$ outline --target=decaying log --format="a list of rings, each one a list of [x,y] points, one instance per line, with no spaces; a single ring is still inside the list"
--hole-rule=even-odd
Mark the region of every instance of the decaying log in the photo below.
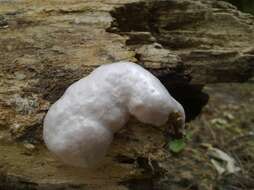
[[[140,124],[133,119],[124,130],[117,134],[111,150],[103,167],[94,171],[87,171],[66,167],[53,158],[44,147],[41,136],[43,118],[51,103],[57,100],[71,83],[85,76],[98,66],[102,64],[123,60],[127,60],[139,63],[159,77],[172,94],[183,103],[186,108],[189,118],[198,113],[201,108],[193,109],[193,107],[200,107],[207,102],[207,96],[201,93],[202,86],[210,83],[231,82],[244,82],[253,76],[254,66],[254,17],[240,12],[230,4],[214,0],[108,0],[68,0],[60,1],[56,0],[44,1],[17,0],[11,1],[0,1],[0,142],[0,189],[54,189],[58,188],[75,189],[128,189],[134,186],[145,189],[163,189],[159,182],[163,178],[168,175],[170,169],[166,164],[170,156],[169,152],[164,148],[166,142],[163,127],[160,129]]]

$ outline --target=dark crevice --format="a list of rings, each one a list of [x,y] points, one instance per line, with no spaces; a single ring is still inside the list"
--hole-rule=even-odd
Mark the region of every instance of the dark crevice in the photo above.
[[[146,32],[150,32],[157,42],[161,44],[165,47],[177,49],[188,48],[194,46],[200,46],[201,41],[191,42],[187,40],[181,34],[178,38],[174,37],[173,39],[169,32],[175,31],[179,29],[184,29],[190,27],[190,26],[195,27],[201,24],[206,20],[206,11],[201,9],[199,12],[192,13],[187,11],[189,6],[190,6],[190,2],[185,1],[181,2],[175,1],[166,1],[158,0],[160,1],[141,2],[131,3],[117,8],[110,12],[113,18],[115,18],[111,25],[107,30],[108,32],[119,33]],[[179,14],[177,11],[186,12],[183,14]],[[131,42],[133,36],[126,34],[130,37]],[[164,20],[166,17],[167,21]]]
[[[176,83],[175,81],[181,81],[181,77],[180,79],[176,79],[176,76],[168,75],[167,76],[159,77],[160,80],[168,90],[173,97],[180,103],[182,104],[185,110],[186,118],[187,122],[191,120],[195,119],[195,117],[199,115],[202,110],[202,109],[208,102],[209,98],[208,94],[207,94],[202,91],[203,87],[203,85],[191,85],[187,82],[180,82]]]
[[[162,51],[172,48],[174,49],[185,48],[189,48],[190,44],[197,46],[199,45],[192,42],[188,42],[180,35],[179,39],[170,37],[170,31],[178,29],[183,29],[183,27],[202,22],[205,16],[205,12],[201,10],[201,11],[195,14],[186,12],[187,16],[180,14],[175,10],[186,11],[191,4],[186,1],[180,3],[176,1],[151,1],[147,2],[141,2],[126,4],[111,11],[111,14],[114,19],[111,25],[106,31],[114,33],[127,36],[130,38],[126,41],[126,45],[136,52],[136,48],[148,44],[158,43],[162,45]],[[165,86],[173,97],[179,101],[183,106],[186,112],[186,117],[187,121],[194,119],[201,111],[203,106],[207,104],[209,98],[208,95],[202,92],[203,85],[194,85],[190,84],[191,78],[186,75],[184,64],[180,62],[173,66],[168,63],[168,67],[159,69],[157,69],[146,67],[142,59],[141,60],[142,54],[136,53],[135,57],[138,61],[138,63],[142,65],[160,79],[160,80]],[[157,62],[162,62],[159,57]],[[149,64],[149,59],[145,61]],[[167,19],[166,22],[162,19]]]
[[[120,163],[125,164],[133,164],[136,160],[133,158],[123,155],[118,155],[114,157],[114,160]]]
[[[135,178],[128,180],[127,180],[123,182],[120,183],[120,185],[123,185],[127,187],[128,189],[133,190],[154,190],[154,186],[152,178],[145,178],[137,179],[139,178],[133,179]]]
[[[184,67],[180,65],[175,68],[170,70],[161,69],[163,70],[150,70],[162,83],[167,89],[172,96],[180,103],[182,104],[185,110],[186,117],[186,121],[189,122],[189,121],[194,119],[199,115],[202,110],[202,109],[208,102],[209,98],[208,94],[204,93],[203,90],[204,85],[198,85],[190,84],[190,77],[186,76],[184,73]]]
[[[242,1],[236,0],[223,0],[230,3],[234,5],[241,11],[248,13],[250,13],[254,15],[254,1],[252,0],[240,0]]]
[[[157,189],[158,185],[157,184],[158,182],[165,173],[164,169],[163,169],[159,166],[157,161],[153,160],[150,160],[146,157],[139,157],[136,159],[137,165],[137,167],[143,170],[143,174],[141,176],[133,178],[120,182],[120,184],[126,186],[128,189],[133,190],[153,190]]]

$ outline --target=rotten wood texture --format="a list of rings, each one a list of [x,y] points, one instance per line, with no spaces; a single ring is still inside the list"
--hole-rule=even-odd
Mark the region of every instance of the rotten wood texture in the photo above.
[[[0,185],[1,189],[47,189],[51,188],[82,189],[127,189],[135,186],[141,189],[150,189],[154,186],[160,187],[159,181],[169,172],[166,162],[170,155],[164,147],[165,143],[163,131],[132,121],[125,130],[117,135],[105,164],[101,169],[94,171],[85,171],[66,167],[62,165],[50,155],[42,144],[41,134],[43,118],[50,104],[57,100],[71,83],[85,76],[95,68],[100,65],[122,60],[127,60],[139,63],[158,76],[176,98],[188,104],[190,99],[195,103],[185,107],[189,114],[200,111],[188,107],[203,106],[207,101],[207,97],[200,94],[203,85],[210,83],[227,82],[243,82],[253,76],[254,66],[254,20],[252,15],[241,13],[229,4],[221,1],[209,0],[161,0],[157,1],[121,0],[52,0],[48,1],[42,0],[17,0],[9,1],[0,1],[0,141]]]

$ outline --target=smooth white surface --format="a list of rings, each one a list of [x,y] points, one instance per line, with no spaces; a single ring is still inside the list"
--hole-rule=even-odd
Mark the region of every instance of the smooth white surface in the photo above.
[[[152,124],[158,126],[166,123],[170,112],[178,112],[182,115],[183,126],[184,124],[185,116],[183,107],[172,97],[158,79],[149,72],[137,64],[129,62],[118,62],[101,66],[96,69],[88,76],[76,82],[70,86],[59,100],[51,106],[45,118],[44,123],[43,137],[46,144],[49,149],[67,164],[75,166],[86,167],[92,167],[102,160],[113,138],[113,134],[125,125],[130,114],[134,116],[142,122]]]

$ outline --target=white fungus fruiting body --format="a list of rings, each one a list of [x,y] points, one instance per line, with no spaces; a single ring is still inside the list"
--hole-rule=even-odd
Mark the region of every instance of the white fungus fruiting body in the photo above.
[[[56,103],[52,105],[45,118],[44,123],[43,137],[47,147],[67,164],[75,166],[86,167],[92,167],[102,160],[113,138],[113,134],[124,126],[127,121],[130,114],[134,116],[142,122],[158,126],[166,123],[170,113],[177,112],[181,114],[182,125],[184,125],[185,116],[183,107],[173,98],[159,80],[149,72],[137,64],[129,62],[118,62],[101,66],[96,69],[88,76],[76,82],[69,87],[64,94]]]

